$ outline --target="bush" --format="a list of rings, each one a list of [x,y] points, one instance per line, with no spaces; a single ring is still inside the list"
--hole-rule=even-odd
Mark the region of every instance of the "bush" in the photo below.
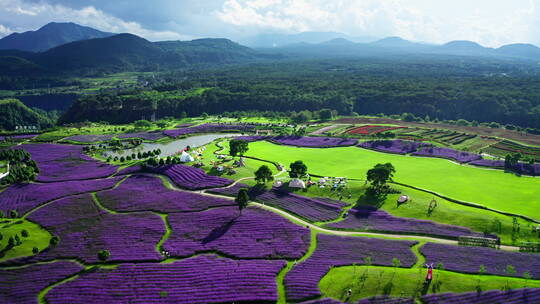
[[[39,253],[39,249],[37,247],[33,247],[32,251],[34,255],[35,254],[38,254]]]
[[[58,236],[53,236],[50,240],[50,244],[51,246],[55,246],[59,243],[60,239]]]
[[[10,218],[18,218],[19,216],[17,211],[16,210],[12,210],[9,212]]]
[[[27,238],[29,235],[28,231],[24,229],[21,231],[22,238],[23,237]]]
[[[111,253],[107,250],[100,250],[98,253],[98,257],[100,261],[105,261],[109,258],[110,254]]]

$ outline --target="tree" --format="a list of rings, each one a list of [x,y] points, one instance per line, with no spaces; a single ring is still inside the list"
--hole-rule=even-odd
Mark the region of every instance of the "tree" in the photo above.
[[[507,154],[505,158],[505,169],[512,169],[517,165],[519,161],[522,157],[522,154],[518,153],[515,153],[511,154]]]
[[[248,190],[244,188],[243,188],[241,189],[240,189],[235,200],[238,205],[240,212],[241,214],[242,212],[242,210],[246,208],[248,204],[249,200]]]
[[[329,109],[323,109],[319,111],[319,116],[321,120],[331,120],[333,118],[333,114],[331,110]]]
[[[51,246],[55,246],[59,243],[60,239],[58,236],[53,236],[50,240],[50,244]]]
[[[229,152],[231,156],[244,155],[249,149],[249,144],[247,141],[243,140],[232,140],[229,142],[230,152]]]
[[[21,232],[21,236],[27,238],[29,235],[28,231],[25,229],[24,228]]]
[[[387,182],[392,180],[393,175],[396,171],[394,167],[390,162],[385,164],[377,164],[374,168],[367,171],[367,181],[371,183],[371,190],[374,194],[378,195],[384,192],[387,187]]]
[[[134,122],[134,125],[136,128],[143,129],[151,128],[152,127],[152,123],[150,121],[144,120],[139,120]]]
[[[298,160],[290,164],[290,168],[289,175],[291,178],[300,178],[306,175],[307,173],[308,168],[307,167],[301,160]]]
[[[100,261],[105,261],[109,258],[110,254],[111,253],[107,250],[100,250],[98,253],[98,257]]]
[[[258,184],[265,184],[266,182],[271,181],[274,179],[272,173],[272,172],[268,166],[264,165],[262,165],[255,173],[255,180],[256,180]]]

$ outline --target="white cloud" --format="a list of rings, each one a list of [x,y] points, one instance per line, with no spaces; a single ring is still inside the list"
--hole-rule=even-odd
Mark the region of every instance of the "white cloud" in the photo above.
[[[52,21],[59,22],[74,22],[82,25],[89,26],[104,31],[119,33],[126,32],[141,36],[150,40],[181,40],[188,39],[191,37],[172,31],[154,31],[144,28],[140,23],[126,21],[108,14],[92,6],[88,6],[77,9],[70,8],[62,5],[54,5],[44,2],[33,3],[22,0],[0,0],[0,18],[6,25],[12,25],[13,31],[34,30]],[[0,33],[3,33],[2,28],[0,28]]]
[[[0,37],[3,37],[8,35],[13,32],[12,30],[5,26],[1,24],[0,25]]]

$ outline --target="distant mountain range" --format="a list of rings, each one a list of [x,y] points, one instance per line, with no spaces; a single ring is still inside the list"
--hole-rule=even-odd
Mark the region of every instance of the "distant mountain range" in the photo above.
[[[282,47],[294,44],[302,43],[317,44],[336,39],[344,39],[356,42],[369,42],[377,39],[373,37],[353,37],[342,33],[332,32],[303,32],[296,34],[262,34],[244,39],[239,42],[242,44],[254,48],[263,48]]]
[[[50,23],[35,31],[29,31],[22,33],[14,33],[0,39],[0,50],[6,50],[13,49],[31,52],[40,52],[48,50],[57,46],[76,41],[98,38],[112,37],[113,33],[102,32],[92,28],[78,25],[74,23]]]
[[[153,42],[131,34],[116,34],[106,33],[71,23],[51,23],[36,31],[10,35],[0,40],[0,75],[19,75],[23,76],[49,74],[68,72],[76,73],[81,70],[110,72],[142,70],[147,71],[181,68],[197,65],[202,66],[286,59],[350,57],[366,57],[399,56],[411,54],[422,55],[480,56],[495,58],[513,58],[540,61],[540,48],[529,44],[517,44],[507,45],[496,49],[484,47],[472,41],[454,41],[441,45],[426,44],[409,41],[398,37],[390,37],[371,42],[359,42],[350,40],[346,35],[332,32],[325,33],[313,32],[294,35],[261,35],[251,43],[257,45],[268,45],[272,42],[272,46],[252,49],[226,39],[201,39],[190,41],[175,41]],[[60,45],[47,49],[56,44]]]

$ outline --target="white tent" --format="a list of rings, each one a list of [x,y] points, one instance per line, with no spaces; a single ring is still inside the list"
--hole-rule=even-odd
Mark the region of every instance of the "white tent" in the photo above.
[[[404,203],[408,201],[409,199],[409,197],[405,195],[403,195],[399,197],[398,202],[398,203],[402,204],[400,203]]]
[[[273,185],[273,187],[281,187],[283,184],[283,182],[278,180],[279,181],[275,181]]]
[[[180,157],[180,161],[184,163],[191,162],[195,161],[194,160],[194,158],[189,154],[184,151],[183,151]]]
[[[306,188],[305,182],[299,179],[292,179],[289,183],[289,187],[294,188],[302,188],[302,189]]]

